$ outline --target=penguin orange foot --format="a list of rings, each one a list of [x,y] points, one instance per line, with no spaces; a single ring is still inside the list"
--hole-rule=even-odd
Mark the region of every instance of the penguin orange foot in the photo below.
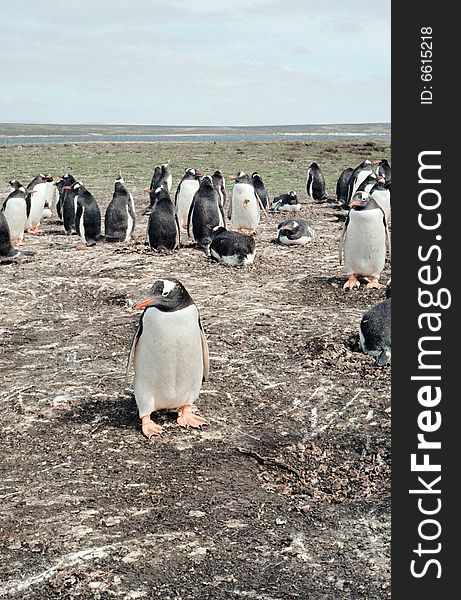
[[[27,233],[34,234],[42,233],[42,231],[39,227],[35,226],[37,227],[32,227],[26,230]]]
[[[192,412],[192,409],[190,405],[185,405],[179,408],[179,415],[177,421],[180,426],[185,427],[190,427],[197,428],[205,424],[207,424],[205,420]]]
[[[352,289],[360,287],[360,283],[358,279],[353,275],[349,275],[348,279],[345,283],[343,287],[344,290]]]
[[[164,429],[160,425],[156,424],[151,420],[149,415],[142,417],[141,421],[142,427],[142,433],[149,439],[155,435],[160,435]]]
[[[371,288],[380,289],[384,287],[384,285],[379,283],[378,278],[376,277],[371,277],[370,276],[369,281],[366,285],[366,288]]]

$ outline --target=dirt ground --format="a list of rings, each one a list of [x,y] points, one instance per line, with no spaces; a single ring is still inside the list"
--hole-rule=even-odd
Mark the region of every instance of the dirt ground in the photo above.
[[[78,239],[66,237],[55,215],[44,223],[44,234],[26,237],[25,247],[36,254],[28,261],[0,266],[1,406],[0,556],[0,596],[38,599],[67,598],[258,599],[382,599],[390,597],[390,368],[376,369],[371,358],[358,352],[350,338],[356,334],[363,311],[384,297],[384,291],[363,289],[348,293],[342,292],[343,272],[336,258],[342,224],[332,204],[313,205],[301,188],[302,216],[314,219],[318,235],[308,248],[286,248],[273,243],[279,216],[264,217],[257,239],[257,254],[253,268],[239,269],[217,265],[189,245],[166,257],[149,251],[143,243],[147,217],[139,216],[134,243],[75,250]],[[131,309],[158,277],[176,276],[184,283],[200,310],[210,349],[210,376],[195,404],[210,424],[201,431],[179,430],[173,413],[159,413],[155,419],[165,427],[165,435],[148,442],[142,436],[131,386],[132,372],[125,387],[124,374],[130,343],[140,315]],[[147,200],[139,185],[131,187],[139,215]],[[2,182],[15,175],[8,164],[1,171]],[[113,183],[107,184],[101,207],[107,206]],[[271,187],[271,195],[288,190]],[[2,199],[9,187],[1,183]],[[391,277],[388,265],[382,281]],[[102,183],[91,191],[102,193]]]

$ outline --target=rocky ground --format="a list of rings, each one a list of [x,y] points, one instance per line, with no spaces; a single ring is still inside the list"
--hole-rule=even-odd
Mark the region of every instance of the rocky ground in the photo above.
[[[342,215],[331,203],[313,205],[303,190],[305,171],[314,158],[324,168],[331,197],[339,170],[369,158],[389,157],[389,147],[372,142],[361,144],[304,144],[164,145],[132,144],[3,147],[0,180],[30,178],[40,170],[54,171],[71,166],[105,207],[109,201],[116,168],[121,166],[140,214],[147,201],[141,189],[149,183],[151,166],[170,158],[176,184],[180,167],[225,168],[227,175],[241,168],[262,173],[272,195],[297,188],[304,205],[301,213],[316,223],[317,237],[308,248],[287,248],[274,244],[278,216],[264,217],[257,239],[257,255],[253,268],[237,269],[216,264],[188,244],[172,255],[160,256],[143,246],[146,216],[139,219],[134,242],[76,250],[78,239],[66,237],[55,215],[44,223],[43,235],[26,237],[25,247],[36,253],[28,261],[0,266],[1,403],[2,457],[0,488],[0,596],[43,599],[62,598],[262,599],[384,599],[390,596],[390,368],[376,369],[372,359],[357,351],[353,339],[364,311],[385,296],[380,290],[343,291],[344,273],[336,260]],[[179,430],[173,413],[159,413],[155,419],[165,427],[164,435],[149,442],[142,437],[131,387],[132,373],[125,386],[125,364],[139,315],[131,309],[158,277],[177,276],[190,292],[200,310],[210,349],[210,379],[204,385],[196,406],[209,423],[202,431]],[[389,266],[383,276],[384,283],[390,276]],[[1,183],[2,198],[9,187]]]

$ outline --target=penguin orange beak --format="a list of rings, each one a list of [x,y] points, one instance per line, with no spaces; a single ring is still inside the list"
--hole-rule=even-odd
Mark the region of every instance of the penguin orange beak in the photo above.
[[[374,159],[373,164],[378,164],[381,162],[379,160],[375,160]]]
[[[357,200],[353,200],[349,205],[349,207],[355,206],[359,206],[361,203],[361,202]]]
[[[154,304],[160,297],[158,296],[149,296],[143,300],[135,305],[133,308],[135,310],[143,310],[148,307]]]

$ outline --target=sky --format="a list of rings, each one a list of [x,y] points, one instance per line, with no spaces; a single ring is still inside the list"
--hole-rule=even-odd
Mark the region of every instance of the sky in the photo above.
[[[111,123],[173,125],[257,125],[382,122],[390,122],[390,0],[78,0],[73,3],[54,0],[1,0],[0,5],[0,60],[3,84],[0,89],[0,122]]]

